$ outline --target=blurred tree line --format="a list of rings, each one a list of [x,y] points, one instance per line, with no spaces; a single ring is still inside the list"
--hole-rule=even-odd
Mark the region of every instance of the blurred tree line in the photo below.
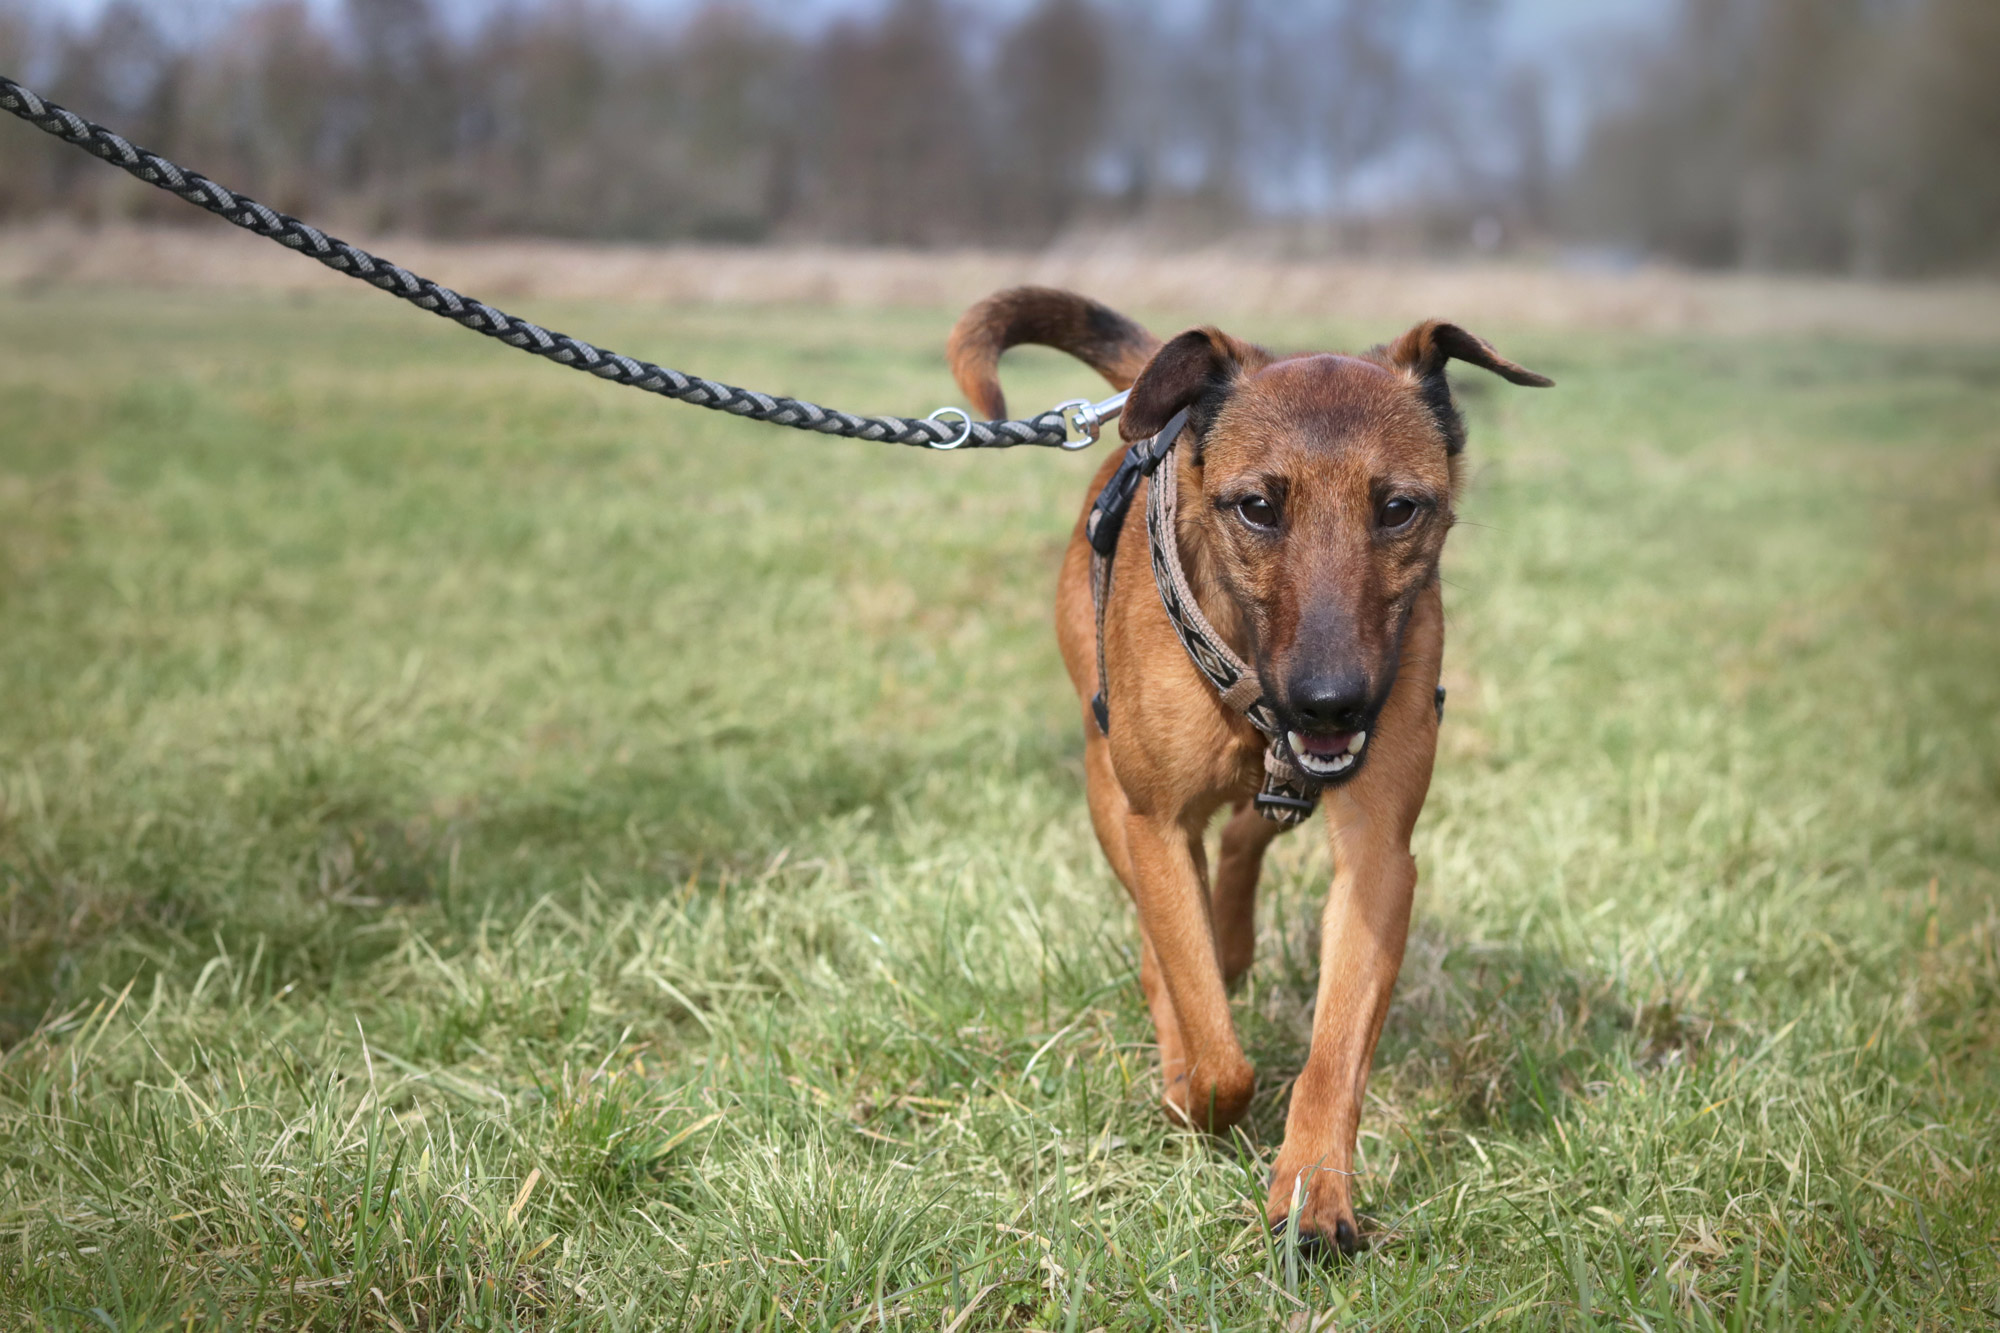
[[[282,209],[339,227],[612,239],[815,240],[884,245],[1043,244],[1077,227],[1130,228],[1184,240],[1257,231],[1323,247],[1608,243],[1697,263],[1916,272],[1992,261],[2000,211],[2000,0],[1671,0],[1677,20],[1625,54],[1615,94],[1599,99],[1576,151],[1556,160],[1545,67],[1504,59],[1498,29],[1507,0],[1208,0],[1170,8],[1140,0],[1034,0],[1004,12],[958,0],[884,0],[808,29],[751,0],[695,6],[671,20],[602,0],[499,4],[470,14],[426,0],[249,0],[193,33],[169,31],[144,4],[115,0],[88,23],[37,21],[23,0],[0,0],[0,67],[72,107]],[[29,133],[0,132],[0,219],[62,211],[84,219],[178,217],[183,206]]]
[[[1990,266],[2000,259],[2000,0],[1682,0],[1665,39],[1638,54],[1625,95],[1599,115],[1573,174],[1568,225],[1581,233],[1619,238],[1648,252],[1700,265],[1842,270],[1868,276]]]

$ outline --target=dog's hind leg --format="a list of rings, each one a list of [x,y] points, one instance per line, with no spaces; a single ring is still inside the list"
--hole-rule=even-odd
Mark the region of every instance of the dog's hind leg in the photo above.
[[[1256,894],[1265,850],[1283,826],[1258,814],[1249,801],[1239,804],[1223,828],[1211,899],[1217,950],[1225,986],[1234,990],[1254,960]]]
[[[1164,1100],[1177,1121],[1185,1121],[1185,1116],[1174,1101],[1174,1091],[1187,1085],[1190,1073],[1178,1017],[1167,989],[1158,953],[1141,924],[1141,979],[1142,989],[1155,1029],[1160,1061],[1160,1074]]]

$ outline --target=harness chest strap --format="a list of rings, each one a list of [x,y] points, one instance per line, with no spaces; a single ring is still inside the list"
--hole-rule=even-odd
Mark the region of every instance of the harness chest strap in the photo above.
[[[1290,760],[1284,747],[1283,728],[1275,709],[1262,697],[1260,680],[1253,668],[1239,658],[1206,618],[1188,583],[1178,549],[1176,521],[1178,490],[1171,467],[1177,441],[1170,441],[1160,461],[1168,468],[1164,482],[1151,485],[1148,490],[1147,523],[1154,578],[1168,616],[1190,660],[1216,690],[1224,704],[1241,714],[1266,738],[1264,782],[1253,803],[1260,815],[1287,827],[1308,819],[1318,803],[1320,785]]]

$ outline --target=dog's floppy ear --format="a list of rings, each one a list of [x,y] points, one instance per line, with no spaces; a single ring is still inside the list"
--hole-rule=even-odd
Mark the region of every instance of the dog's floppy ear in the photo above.
[[[1134,383],[1120,418],[1120,434],[1130,442],[1156,434],[1181,408],[1190,408],[1190,424],[1200,438],[1239,375],[1269,362],[1269,353],[1210,326],[1184,331],[1160,348]]]
[[[1442,373],[1448,360],[1457,359],[1491,371],[1518,385],[1533,387],[1553,387],[1553,380],[1501,357],[1491,345],[1458,325],[1431,319],[1417,325],[1397,339],[1386,351],[1386,359],[1397,368],[1409,370],[1424,378]]]
[[[1394,368],[1409,372],[1417,378],[1424,400],[1445,433],[1448,454],[1460,453],[1465,442],[1465,428],[1455,406],[1445,374],[1446,362],[1455,359],[1484,368],[1515,384],[1530,387],[1553,387],[1553,380],[1501,357],[1491,345],[1458,325],[1431,319],[1415,326],[1380,352],[1381,358]]]

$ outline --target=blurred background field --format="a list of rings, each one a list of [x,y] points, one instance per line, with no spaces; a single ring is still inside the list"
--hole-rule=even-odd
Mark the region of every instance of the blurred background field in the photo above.
[[[1561,387],[1529,398],[1465,378],[1475,470],[1448,564],[1450,715],[1420,853],[1419,923],[1372,1089],[1361,1196],[1379,1243],[1361,1264],[1319,1269],[1271,1246],[1255,1219],[1307,1027],[1325,852],[1311,835],[1280,844],[1262,911],[1261,961],[1237,1008],[1262,1080],[1246,1136],[1211,1144],[1160,1118],[1128,909],[1091,840],[1080,791],[1078,718],[1047,629],[1054,567],[1095,459],[1037,451],[951,458],[819,440],[613,392],[355,290],[150,290],[57,283],[0,297],[0,326],[31,331],[0,367],[0,884],[7,928],[0,963],[0,1303],[14,1327],[637,1327],[1261,1327],[1336,1310],[1339,1327],[1964,1325],[1996,1317],[2000,818],[2000,453],[2000,343],[1484,326]],[[848,404],[909,409],[947,400],[942,310],[547,300],[533,314],[621,350]],[[1281,345],[1357,345],[1396,331],[1393,322],[1242,316],[1231,327]],[[1088,389],[1075,366],[1025,353],[1010,382],[1024,404]],[[1208,312],[1150,308],[1163,330]]]
[[[862,411],[920,412],[955,399],[940,348],[963,303],[1019,280],[1077,286],[1170,331],[1207,320],[1284,348],[1367,346],[1431,315],[1459,319],[1560,385],[1528,396],[1464,375],[1472,480],[1447,561],[1449,717],[1419,852],[1419,916],[1364,1118],[1359,1199],[1376,1245],[1359,1263],[1315,1267],[1262,1233],[1262,1188],[1308,1033],[1326,852],[1311,833],[1278,844],[1260,911],[1260,962],[1235,1006],[1261,1081],[1245,1133],[1220,1143],[1172,1131],[1160,1116],[1130,913],[1084,818],[1078,713],[1048,631],[1054,568],[1100,454],[936,455],[816,439],[622,393],[471,337],[217,224],[17,124],[0,126],[0,1322],[26,1328],[1945,1328],[2000,1323],[2000,291],[2000,23],[1987,0],[1373,0],[760,5],[0,1],[0,68],[143,141],[469,293],[624,353]],[[1011,402],[1029,410],[1097,387],[1057,356],[1010,354]]]
[[[1467,325],[1555,331],[1829,335],[1923,345],[2000,339],[2000,282],[1970,274],[1915,281],[1864,281],[1809,274],[1699,272],[1659,263],[1614,271],[1555,267],[1530,261],[1258,256],[1226,242],[1162,254],[1120,237],[1025,253],[981,248],[922,250],[847,246],[596,243],[525,237],[465,241],[361,234],[348,238],[484,298],[516,302],[548,298],[646,303],[668,313],[689,305],[909,308],[933,315],[955,311],[1004,285],[1033,282],[1087,291],[1121,308],[1183,311],[1188,318],[1254,317],[1408,323],[1414,311],[1450,310]],[[188,287],[298,293],[339,291],[350,281],[273,246],[248,246],[224,229],[111,224],[81,228],[61,220],[0,229],[0,286],[30,293],[55,284],[111,289]]]

